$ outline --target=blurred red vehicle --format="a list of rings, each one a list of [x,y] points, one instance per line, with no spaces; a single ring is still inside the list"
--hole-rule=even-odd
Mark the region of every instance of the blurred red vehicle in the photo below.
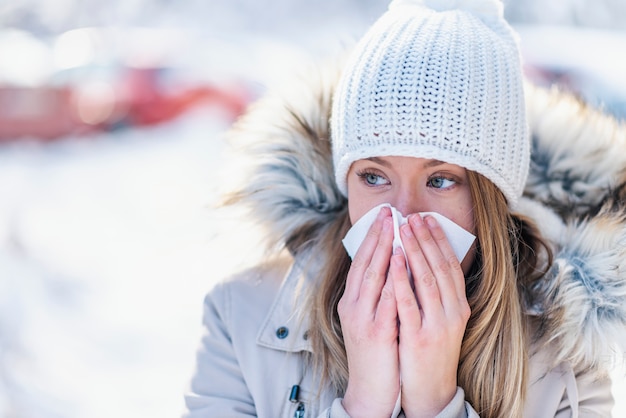
[[[29,137],[41,139],[50,139],[75,132],[83,132],[90,127],[80,121],[72,103],[72,91],[68,88],[43,87],[37,88],[5,86],[0,88],[0,140],[5,140],[23,137]]]
[[[164,86],[160,79],[161,69],[150,68],[142,69],[128,68],[123,70],[120,77],[114,84],[100,82],[78,83],[66,86],[19,87],[15,86],[0,86],[0,141],[7,141],[21,138],[48,140],[71,135],[81,136],[98,131],[128,127],[152,125],[169,121],[181,115],[195,106],[207,105],[219,109],[227,117],[233,119],[242,113],[251,98],[251,94],[242,86],[220,88],[210,85],[184,86]]]

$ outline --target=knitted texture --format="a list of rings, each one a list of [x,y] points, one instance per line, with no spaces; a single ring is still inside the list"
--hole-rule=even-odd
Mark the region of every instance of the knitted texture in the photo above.
[[[495,0],[460,0],[454,1],[396,0],[362,38],[349,58],[335,92],[331,120],[333,156],[337,186],[347,196],[346,176],[352,163],[357,160],[377,156],[408,156],[435,159],[459,165],[482,174],[495,183],[507,197],[510,206],[514,206],[522,193],[529,167],[530,147],[525,116],[521,62],[515,34],[504,19],[500,2]],[[437,9],[429,8],[430,4],[438,4]]]

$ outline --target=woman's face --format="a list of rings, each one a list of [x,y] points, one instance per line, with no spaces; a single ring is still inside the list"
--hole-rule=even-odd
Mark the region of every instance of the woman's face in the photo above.
[[[355,161],[351,166],[347,179],[349,216],[352,224],[374,207],[383,203],[389,203],[406,216],[413,213],[431,211],[443,215],[471,233],[475,234],[472,198],[466,170],[458,165],[445,163],[437,160],[409,157],[389,156],[391,157],[375,157]],[[461,264],[466,275],[472,264],[475,250],[473,245]]]

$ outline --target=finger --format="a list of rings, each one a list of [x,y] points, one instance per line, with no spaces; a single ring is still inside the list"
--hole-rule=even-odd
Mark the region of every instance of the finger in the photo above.
[[[369,229],[353,260],[348,274],[346,280],[346,284],[344,292],[344,297],[351,301],[357,300],[359,296],[361,285],[365,272],[370,264],[372,257],[377,246],[380,234],[382,231],[383,222],[385,218],[391,218],[391,213],[389,208],[383,206],[374,222]]]
[[[382,288],[375,316],[375,322],[380,325],[381,329],[386,330],[389,336],[397,337],[397,321],[398,315],[394,287],[392,278],[388,275]]]
[[[430,234],[421,221],[421,216],[415,215],[419,219],[415,229],[411,223],[404,225],[400,228],[401,236],[410,268],[413,275],[413,281],[418,302],[426,316],[437,311],[442,311],[441,297],[439,291],[436,277],[431,269],[423,251],[421,247],[421,241],[425,240],[424,233]],[[422,235],[418,243],[418,238],[416,232]]]
[[[395,249],[391,258],[390,269],[390,278],[393,283],[393,287],[397,309],[397,313],[401,327],[407,327],[410,329],[419,329],[421,326],[421,315],[419,306],[415,295],[411,285],[410,280],[406,266],[406,259],[402,249],[398,247]]]
[[[366,268],[362,281],[358,300],[361,302],[361,307],[368,312],[375,310],[381,298],[381,292],[386,280],[391,254],[393,238],[393,223],[391,218],[387,217],[383,221],[382,231],[380,232],[378,242],[371,259],[370,265]]]
[[[429,263],[438,280],[437,281],[444,306],[444,308],[450,303],[454,304],[460,301],[466,301],[465,286],[465,278],[460,264],[442,228],[435,218],[431,216],[426,216],[424,222],[432,238],[429,242],[437,245],[422,245],[422,248]]]

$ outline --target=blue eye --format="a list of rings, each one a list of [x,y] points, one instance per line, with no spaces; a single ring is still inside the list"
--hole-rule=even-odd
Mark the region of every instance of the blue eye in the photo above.
[[[365,180],[368,184],[375,185],[380,181],[381,177],[377,175],[373,174],[366,174],[364,178],[365,178]]]
[[[428,180],[428,186],[431,187],[438,189],[445,189],[453,186],[457,183],[455,181],[444,177],[433,177]]]
[[[362,172],[357,174],[367,186],[377,186],[386,185],[390,182],[384,177],[378,174],[371,172]]]

